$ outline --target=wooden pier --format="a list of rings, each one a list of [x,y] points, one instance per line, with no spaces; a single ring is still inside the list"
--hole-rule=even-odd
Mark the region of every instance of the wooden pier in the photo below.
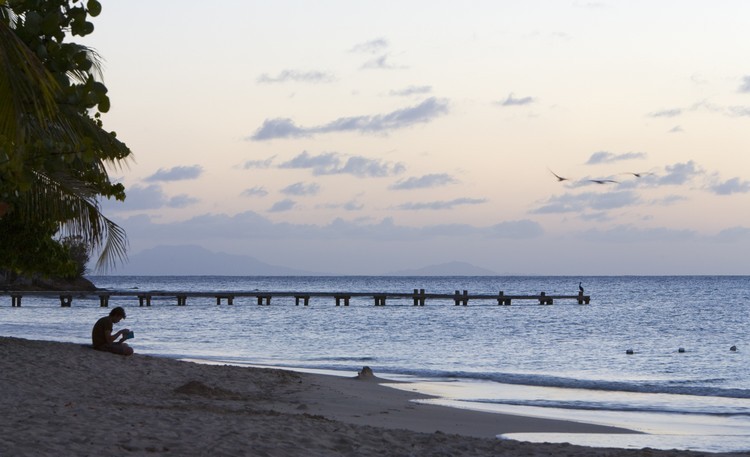
[[[412,300],[414,306],[425,306],[427,300],[453,302],[455,306],[467,306],[470,301],[496,301],[497,305],[506,306],[519,301],[542,305],[551,305],[556,301],[565,300],[574,301],[578,304],[589,304],[591,299],[589,295],[585,295],[581,292],[575,295],[551,295],[541,291],[538,295],[506,295],[502,290],[496,294],[471,294],[466,290],[461,291],[457,290],[453,293],[428,293],[423,289],[414,289],[412,293],[389,292],[310,292],[288,291],[224,291],[202,292],[162,291],[128,291],[106,290],[91,292],[61,291],[0,291],[0,295],[11,296],[11,307],[21,307],[22,297],[51,298],[59,298],[61,307],[71,307],[74,299],[98,299],[101,307],[108,307],[110,299],[114,297],[131,297],[138,300],[139,306],[150,306],[153,298],[174,298],[178,306],[187,306],[187,298],[212,298],[216,300],[216,305],[221,305],[224,300],[227,305],[233,305],[236,298],[255,298],[258,306],[270,306],[273,298],[282,297],[295,298],[295,306],[309,306],[311,299],[332,298],[335,302],[335,306],[349,306],[351,298],[371,297],[374,301],[374,305],[380,307],[385,306],[388,299]]]

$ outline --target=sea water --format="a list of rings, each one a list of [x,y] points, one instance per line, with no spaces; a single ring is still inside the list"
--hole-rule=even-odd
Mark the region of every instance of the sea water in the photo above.
[[[445,294],[466,290],[471,294],[577,294],[580,281],[592,299],[590,305],[578,305],[574,299],[547,306],[515,300],[511,306],[498,306],[496,300],[471,300],[467,306],[455,306],[452,300],[428,300],[424,307],[414,307],[411,299],[388,299],[386,307],[374,307],[372,297],[352,299],[350,307],[336,307],[333,298],[312,298],[309,306],[295,306],[294,298],[274,297],[270,306],[257,306],[254,297],[234,298],[234,304],[217,306],[215,298],[188,298],[187,306],[177,306],[174,297],[152,299],[152,307],[140,307],[136,297],[110,298],[110,306],[125,306],[129,317],[120,324],[137,332],[131,343],[138,353],[219,362],[336,371],[350,376],[367,364],[381,377],[413,381],[406,388],[439,396],[428,401],[449,406],[619,426],[643,432],[648,435],[512,434],[503,438],[626,447],[674,448],[716,452],[750,450],[750,343],[747,336],[750,313],[750,277],[707,276],[647,277],[362,277],[150,277],[96,276],[89,278],[100,288],[138,292],[155,291],[371,292],[410,293],[414,288]],[[87,343],[94,320],[105,313],[97,299],[74,298],[72,308],[61,308],[59,300],[24,297],[22,308],[10,308],[10,296],[0,296],[0,335]]]

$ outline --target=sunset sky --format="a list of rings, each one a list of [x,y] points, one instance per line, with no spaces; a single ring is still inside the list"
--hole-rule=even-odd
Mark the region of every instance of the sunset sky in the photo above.
[[[94,33],[83,42],[100,52],[112,107],[103,122],[133,149],[134,162],[110,175],[127,187],[126,203],[104,202],[105,213],[128,231],[131,255],[158,245],[198,245],[215,252],[248,255],[271,264],[337,274],[375,274],[453,261],[466,262],[504,274],[750,274],[750,26],[750,1],[665,1],[253,1],[105,1]]]

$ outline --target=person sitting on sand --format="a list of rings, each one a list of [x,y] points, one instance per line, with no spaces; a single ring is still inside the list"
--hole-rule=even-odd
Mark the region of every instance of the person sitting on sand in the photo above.
[[[126,317],[126,313],[122,307],[117,307],[112,309],[108,316],[100,318],[95,324],[92,330],[92,344],[95,349],[128,356],[133,354],[133,349],[124,342],[126,335],[131,331],[128,329],[122,329],[112,335],[113,325]],[[114,341],[121,337],[119,342]]]

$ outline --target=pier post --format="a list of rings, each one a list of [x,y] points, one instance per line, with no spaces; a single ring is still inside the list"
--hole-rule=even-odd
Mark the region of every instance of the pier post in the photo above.
[[[539,301],[540,306],[541,305],[549,305],[553,304],[553,299],[551,298],[546,297],[546,293],[541,291]]]
[[[425,294],[425,289],[413,289],[413,306],[424,306],[426,301]]]
[[[468,296],[468,292],[467,290],[463,290],[463,295],[461,295],[459,290],[455,290],[454,300],[455,306],[464,305],[462,306],[467,306],[469,301]]]
[[[259,306],[264,305],[263,301],[265,300],[265,306],[270,306],[271,302],[271,295],[257,295],[257,303]]]
[[[499,305],[503,305],[505,304],[504,293],[503,291],[499,291],[497,300],[498,304]]]
[[[375,305],[376,306],[385,306],[386,304],[386,295],[374,295]]]
[[[579,305],[583,304],[584,300],[583,291],[579,291],[577,301]]]
[[[20,294],[11,294],[11,303],[12,307],[21,307],[21,303],[22,295]]]
[[[61,304],[61,307],[71,307],[72,301],[72,295],[61,295],[59,296]]]
[[[342,295],[337,295],[333,296],[335,297],[336,306],[340,306],[340,301],[343,300],[343,306],[349,306],[349,301],[351,297],[350,296]]]
[[[177,306],[186,306],[187,295],[181,294],[180,294],[176,296],[177,302]]]
[[[295,305],[298,306],[301,299],[303,302],[304,306],[308,306],[310,297],[309,295],[295,295]]]
[[[139,304],[140,307],[144,306],[144,302],[146,306],[151,306],[151,295],[147,294],[140,294],[136,296],[138,296]]]
[[[99,294],[100,303],[100,307],[108,307],[109,299],[111,295],[109,294]]]
[[[233,305],[233,302],[234,296],[230,295],[217,295],[216,297],[217,305],[220,305],[222,299],[227,299],[227,304],[229,305]]]

